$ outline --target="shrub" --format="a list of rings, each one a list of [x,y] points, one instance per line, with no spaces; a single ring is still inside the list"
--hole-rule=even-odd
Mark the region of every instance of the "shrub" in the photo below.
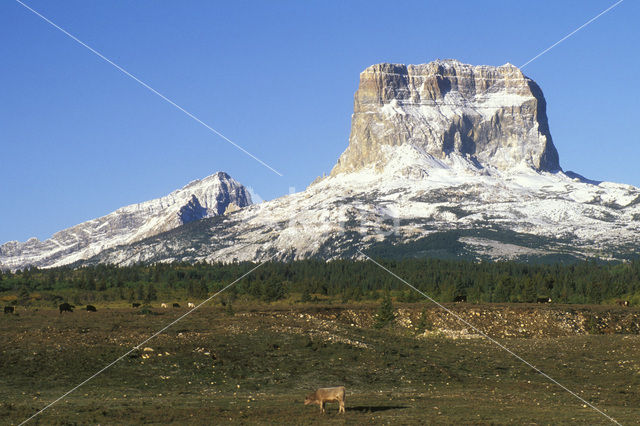
[[[590,315],[585,319],[584,328],[585,326],[585,331],[590,334],[602,334],[602,333],[599,327],[599,323],[597,319],[594,315]]]
[[[141,308],[137,313],[137,314],[142,315],[158,315],[157,313],[151,310],[151,306],[147,305],[146,305],[142,307]]]

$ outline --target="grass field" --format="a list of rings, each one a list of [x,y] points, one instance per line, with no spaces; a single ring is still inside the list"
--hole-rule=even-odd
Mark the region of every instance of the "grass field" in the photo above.
[[[360,305],[275,307],[267,306],[238,306],[234,316],[227,315],[221,307],[203,307],[143,346],[153,349],[136,351],[34,419],[32,424],[210,424],[227,423],[250,424],[417,424],[424,423],[491,424],[608,423],[605,418],[483,338],[450,338],[440,332],[418,337],[406,320],[380,330],[370,327],[375,306]],[[98,307],[96,314],[83,311],[61,314],[51,309],[30,310],[0,317],[0,424],[18,424],[183,313],[186,309],[152,309],[156,314],[141,315],[132,308]],[[587,334],[579,331],[527,337],[502,338],[495,329],[491,329],[499,341],[625,425],[640,420],[640,337],[636,334]],[[303,406],[304,395],[317,387],[346,385],[346,415],[337,415],[337,404],[328,404],[328,414],[321,415],[317,406]],[[414,325],[424,305],[403,305]],[[513,305],[509,309],[530,314],[539,308]],[[462,312],[475,306],[463,304],[454,308]],[[476,322],[483,324],[480,313]]]

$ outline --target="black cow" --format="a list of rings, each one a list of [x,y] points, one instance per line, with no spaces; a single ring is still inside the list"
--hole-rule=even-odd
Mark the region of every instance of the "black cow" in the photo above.
[[[180,308],[180,305],[177,303],[173,303],[173,308]]]
[[[65,302],[59,305],[60,314],[65,311],[69,312],[73,312],[73,308],[75,308],[75,306]]]
[[[95,306],[91,305],[87,305],[86,307],[86,311],[91,312],[97,312],[97,310]]]
[[[466,302],[467,300],[467,299],[466,295],[459,295],[454,298],[454,302]]]
[[[624,307],[628,307],[629,305],[629,301],[627,300],[622,300],[618,299],[617,301],[616,299],[616,303],[620,306]]]
[[[549,297],[546,297],[542,298],[537,298],[537,303],[549,303],[553,300]]]
[[[141,306],[141,303],[132,303],[132,307],[135,308],[137,308]]]
[[[15,310],[15,307],[11,306],[5,306],[4,309],[4,313],[7,314],[13,314]]]

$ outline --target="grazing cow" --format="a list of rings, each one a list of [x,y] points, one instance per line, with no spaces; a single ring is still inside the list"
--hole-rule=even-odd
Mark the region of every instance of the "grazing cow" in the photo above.
[[[191,302],[188,302],[188,308],[195,308],[195,304]]]
[[[180,308],[180,305],[177,303],[173,303],[173,308]]]
[[[73,308],[75,308],[75,306],[65,302],[59,305],[60,314],[63,312],[67,311],[68,312],[73,312]]]
[[[454,302],[466,302],[467,300],[467,299],[466,295],[459,295],[454,298]]]
[[[161,308],[167,308],[168,307],[166,303],[162,303],[161,306]]]
[[[97,310],[95,306],[91,305],[87,305],[86,307],[86,311],[91,312],[97,312]]]
[[[4,313],[7,314],[13,314],[15,311],[15,307],[11,306],[5,306],[4,309]]]
[[[629,305],[629,301],[627,300],[623,300],[620,299],[616,300],[616,302],[619,306],[624,307],[628,307]]]
[[[135,308],[139,307],[142,305],[139,303],[132,303],[132,307]]]
[[[553,300],[549,297],[546,297],[542,298],[537,298],[537,303],[549,303]]]
[[[340,387],[325,388],[321,388],[306,396],[304,403],[305,405],[314,404],[319,404],[322,413],[325,413],[324,402],[339,402],[339,413],[344,413],[345,409],[344,405],[345,401],[345,386],[338,386]]]

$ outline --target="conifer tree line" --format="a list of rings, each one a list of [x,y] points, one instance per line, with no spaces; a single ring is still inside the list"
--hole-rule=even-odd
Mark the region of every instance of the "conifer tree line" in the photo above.
[[[529,264],[514,262],[474,262],[431,259],[408,259],[395,261],[380,261],[388,268],[440,302],[450,302],[459,296],[465,296],[468,302],[535,302],[537,298],[550,297],[553,302],[597,304],[620,298],[630,300],[632,304],[640,304],[640,260],[623,263],[605,263],[590,261],[572,264]],[[195,264],[181,263],[127,266],[123,267],[104,265],[78,268],[64,267],[52,269],[32,268],[14,272],[0,272],[0,294],[16,294],[18,300],[27,300],[31,294],[38,292],[49,296],[72,291],[88,300],[136,300],[150,302],[159,298],[174,297],[202,299],[233,281],[256,265],[250,262],[225,264],[200,262]],[[227,291],[232,299],[238,296],[269,302],[296,296],[299,301],[308,302],[328,297],[344,301],[377,300],[383,297],[385,291],[390,290],[394,299],[400,302],[412,302],[422,300],[421,296],[372,263],[367,261],[339,260],[327,262],[319,260],[304,260],[287,263],[268,262]]]

